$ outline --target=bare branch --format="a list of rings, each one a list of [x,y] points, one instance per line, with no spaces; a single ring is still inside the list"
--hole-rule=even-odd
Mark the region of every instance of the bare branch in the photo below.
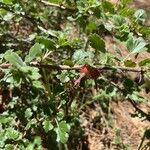
[[[48,6],[57,7],[63,9],[67,9],[65,7],[57,4],[51,3],[47,1],[43,0],[40,0],[40,2]]]
[[[77,10],[75,8],[67,7],[66,7],[62,5],[57,4],[48,2],[49,1],[42,0],[38,1],[40,2],[47,6],[56,7],[60,9],[67,10],[73,10],[71,11]]]
[[[80,70],[80,68],[84,65],[76,65],[72,67],[70,67],[66,65],[52,65],[40,64],[36,62],[33,62],[29,65],[34,66],[40,68],[46,68],[52,70]],[[94,69],[103,70],[112,70],[121,71],[132,72],[136,72],[143,73],[150,70],[150,69],[144,69],[139,67],[137,68],[120,67],[116,66],[111,66],[113,67],[109,66],[98,66],[93,68],[96,68]],[[10,64],[2,64],[1,63],[0,68],[3,69],[7,68],[13,65]]]

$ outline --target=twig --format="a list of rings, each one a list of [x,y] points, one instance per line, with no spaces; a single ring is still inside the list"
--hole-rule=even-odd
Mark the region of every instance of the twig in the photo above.
[[[49,1],[41,0],[40,1],[40,2],[48,6],[57,7],[62,9],[66,9],[64,6],[53,3],[47,2]]]
[[[42,3],[45,5],[53,7],[56,7],[60,9],[67,10],[77,10],[74,8],[69,7],[71,8],[68,7],[65,7],[65,6],[53,3],[47,2],[49,1],[42,0],[38,1]]]
[[[150,121],[150,115],[149,114],[145,112],[137,106],[136,102],[135,102],[130,99],[129,100],[129,101],[135,109],[136,111],[140,113],[140,114],[146,118],[146,120]]]
[[[124,67],[120,67],[116,66],[118,67],[114,66],[115,67],[111,66],[113,67],[109,66],[103,66],[105,67],[100,66],[99,69],[102,70],[118,70],[130,72],[146,72],[147,70],[140,68],[134,68]]]
[[[44,33],[53,37],[57,37],[54,33],[49,30],[46,29],[41,26],[37,25],[39,26],[37,26],[40,31],[44,32]]]
[[[72,67],[70,67],[66,65],[54,65],[40,64],[36,62],[31,62],[30,65],[33,66],[41,68],[45,68],[53,70],[80,70],[80,68],[84,65],[76,65]],[[120,71],[132,72],[136,72],[143,73],[150,70],[150,69],[143,69],[139,67],[140,68],[131,68],[125,67],[111,66],[113,67],[109,66],[98,66],[93,68],[97,69],[101,71],[102,70],[114,70],[118,71],[122,70]],[[6,63],[4,64],[0,64],[0,68],[7,68],[13,65],[9,64],[6,64]]]

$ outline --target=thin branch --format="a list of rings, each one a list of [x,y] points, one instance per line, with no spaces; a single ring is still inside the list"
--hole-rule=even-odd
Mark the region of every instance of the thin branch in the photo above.
[[[146,120],[150,121],[150,114],[145,112],[141,109],[139,108],[135,101],[131,100],[130,98],[129,101],[135,109],[137,111],[143,116],[145,116]]]
[[[54,65],[38,64],[37,62],[33,62],[29,65],[34,66],[40,68],[46,68],[52,70],[80,70],[80,68],[84,65],[76,65],[72,67],[70,67],[66,65]],[[102,70],[112,70],[121,71],[132,72],[136,72],[143,73],[150,70],[150,69],[136,68],[121,67],[115,66],[110,67],[106,66],[98,66],[93,68],[97,69],[101,71]],[[0,64],[0,68],[3,69],[7,68],[13,65],[9,64],[6,64],[6,63],[4,64]]]
[[[65,7],[65,6],[53,3],[47,2],[49,1],[42,0],[38,1],[44,4],[44,5],[52,7],[56,7],[60,9],[67,10],[72,10],[73,11],[77,9],[74,8],[69,7],[71,8],[68,7]]]
[[[41,0],[39,1],[45,5],[49,6],[56,7],[63,9],[66,9],[64,6],[53,3],[47,2],[49,1]]]
[[[44,33],[53,37],[58,37],[51,31],[46,29],[41,26],[37,25],[39,26],[37,26],[40,31],[44,32]]]
[[[126,72],[145,72],[148,71],[148,69],[146,70],[141,68],[118,67],[118,66],[112,66],[112,67],[111,66],[104,66],[104,67],[103,66],[98,67],[100,70],[118,70],[118,71],[121,70],[121,71],[126,71]],[[97,68],[97,67],[96,68]]]

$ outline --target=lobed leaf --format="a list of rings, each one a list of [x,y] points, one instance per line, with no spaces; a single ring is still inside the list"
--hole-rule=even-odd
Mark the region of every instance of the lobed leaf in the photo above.
[[[106,51],[105,47],[105,43],[101,37],[97,34],[93,34],[89,36],[89,41],[91,46],[95,49],[100,51],[101,52],[105,53]]]
[[[55,129],[57,136],[57,140],[56,138],[57,142],[66,143],[68,139],[69,135],[68,132],[70,131],[70,127],[69,124],[66,123],[66,121],[61,121],[58,126],[59,127],[55,128]]]
[[[54,128],[53,127],[53,126],[51,122],[47,120],[43,120],[45,121],[42,123],[44,129],[46,133]]]
[[[126,43],[127,47],[129,52],[133,54],[142,52],[143,51],[147,50],[147,48],[145,47],[147,44],[143,38],[142,37],[136,38],[132,36],[130,36]]]
[[[25,58],[25,62],[30,62],[38,56],[40,56],[42,54],[42,50],[43,46],[41,44],[37,43],[36,43],[30,48],[29,53]]]
[[[25,64],[21,58],[20,56],[19,58],[19,55],[11,50],[9,50],[4,54],[4,58],[8,61],[13,65],[17,67],[17,68],[21,68],[21,67],[25,66]]]

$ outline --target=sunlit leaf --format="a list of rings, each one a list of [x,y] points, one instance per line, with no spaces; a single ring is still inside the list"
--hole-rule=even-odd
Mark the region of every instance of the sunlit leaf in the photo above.
[[[125,17],[123,17],[119,15],[114,15],[113,18],[113,22],[115,26],[121,26],[125,24],[126,22],[124,18]]]
[[[55,49],[55,43],[50,39],[46,37],[42,36],[37,36],[36,39],[37,42],[44,45],[46,48],[54,50],[52,49]]]
[[[43,125],[43,129],[44,127],[45,132],[47,132],[53,129],[53,126],[51,122],[47,120],[46,120],[42,123]]]
[[[144,66],[148,64],[150,65],[150,58],[147,58],[139,62],[139,66]]]
[[[13,128],[8,128],[6,133],[6,137],[7,135],[8,139],[17,140],[20,136],[20,135],[19,131],[18,131]]]
[[[125,66],[128,67],[136,67],[136,63],[134,61],[130,60],[126,60],[124,63]]]
[[[146,11],[142,9],[137,10],[134,14],[134,16],[137,20],[138,21],[142,21],[140,22],[144,23],[147,17]]]
[[[105,44],[102,38],[97,34],[93,34],[89,36],[90,45],[95,49],[100,51],[104,53],[106,52],[105,45]]]
[[[42,54],[42,50],[43,46],[41,44],[37,43],[36,43],[30,48],[29,53],[25,58],[25,62],[30,62],[38,56],[40,56]]]
[[[107,1],[103,1],[102,4],[103,7],[106,12],[109,11],[107,12],[113,13],[114,11],[114,6],[111,2]]]
[[[0,2],[2,2],[6,4],[10,4],[14,1],[12,0],[1,0]]]
[[[88,63],[89,62],[90,64],[90,59],[94,58],[93,57],[93,53],[91,52],[87,52],[83,50],[79,50],[75,51],[75,53],[73,55],[73,61],[74,59],[76,63],[79,64]]]
[[[25,112],[25,116],[26,118],[30,118],[32,115],[33,114],[31,108],[27,108]]]
[[[69,135],[68,132],[70,131],[70,127],[65,121],[61,121],[63,122],[60,122],[57,128],[55,128],[55,130],[57,134],[57,142],[59,142],[66,143],[68,139]]]
[[[21,58],[20,56],[19,58],[19,55],[11,50],[9,50],[5,53],[4,57],[6,60],[10,62],[10,63],[18,68],[25,66],[25,64]]]
[[[144,39],[140,37],[138,38],[137,38],[130,36],[126,43],[128,49],[130,53],[134,54],[137,53],[147,50],[145,46],[147,45],[147,44]]]

